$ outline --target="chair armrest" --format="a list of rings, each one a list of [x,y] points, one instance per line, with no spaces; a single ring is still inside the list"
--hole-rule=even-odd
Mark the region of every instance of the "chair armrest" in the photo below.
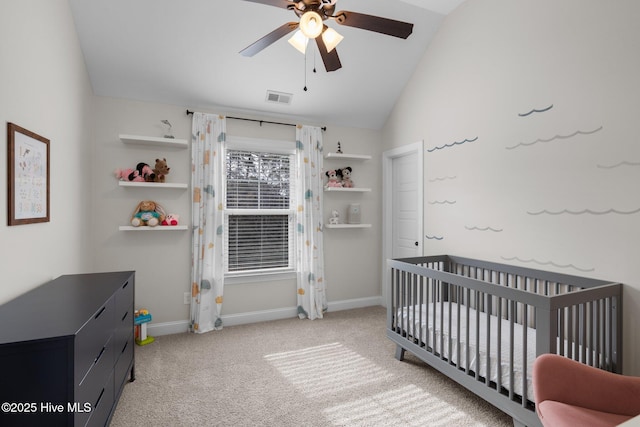
[[[640,377],[626,376],[609,372],[554,354],[545,354],[540,356],[535,360],[533,370],[533,386],[536,405],[546,400],[551,400],[594,410],[624,415],[633,416],[640,414]]]

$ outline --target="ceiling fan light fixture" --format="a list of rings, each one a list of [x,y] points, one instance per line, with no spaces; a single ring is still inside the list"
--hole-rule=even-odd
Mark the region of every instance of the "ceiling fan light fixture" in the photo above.
[[[300,29],[304,35],[308,38],[312,38],[314,39],[320,35],[323,29],[323,21],[321,17],[317,12],[313,11],[306,11],[300,19]]]
[[[288,41],[290,44],[303,54],[305,54],[306,49],[308,42],[309,39],[300,31],[302,30],[297,30],[294,34]]]
[[[335,30],[331,28],[327,28],[322,34],[322,38],[327,49],[327,52],[330,52],[345,38]]]

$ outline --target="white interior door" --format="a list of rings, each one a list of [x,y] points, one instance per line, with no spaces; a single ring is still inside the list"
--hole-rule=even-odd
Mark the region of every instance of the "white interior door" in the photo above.
[[[399,157],[392,158],[392,181],[391,185],[392,201],[391,211],[392,221],[391,244],[391,258],[400,258],[417,256],[421,254],[421,241],[420,224],[422,220],[418,203],[420,199],[418,192],[419,188],[417,177],[421,175],[418,170],[417,154],[410,153]]]
[[[383,152],[383,287],[382,292],[385,306],[389,295],[389,274],[386,264],[386,259],[421,256],[423,247],[423,170],[423,143],[419,142]]]

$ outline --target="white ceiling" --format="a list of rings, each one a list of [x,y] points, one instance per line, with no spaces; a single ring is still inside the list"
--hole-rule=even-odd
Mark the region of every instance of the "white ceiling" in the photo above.
[[[94,92],[98,95],[180,105],[193,109],[206,109],[225,114],[241,112],[295,119],[318,125],[334,124],[344,126],[381,129],[397,99],[444,17],[465,0],[338,0],[336,11],[347,10],[414,23],[413,34],[405,40],[327,21],[328,25],[343,35],[344,39],[337,49],[343,68],[327,73],[315,45],[304,56],[287,43],[287,35],[253,57],[243,57],[238,52],[286,22],[298,21],[293,11],[241,0],[69,0]],[[266,101],[266,90],[293,94],[291,105],[278,105]]]

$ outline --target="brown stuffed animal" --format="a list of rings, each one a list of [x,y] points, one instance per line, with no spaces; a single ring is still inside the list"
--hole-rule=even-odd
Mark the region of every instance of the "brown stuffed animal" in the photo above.
[[[141,201],[138,205],[132,216],[131,223],[134,227],[143,226],[155,226],[161,223],[166,218],[165,210],[160,205],[153,201],[147,200],[145,201]]]
[[[153,181],[163,183],[165,182],[165,175],[169,173],[170,169],[167,164],[166,158],[161,159],[156,159],[155,167],[153,170],[155,176]]]

